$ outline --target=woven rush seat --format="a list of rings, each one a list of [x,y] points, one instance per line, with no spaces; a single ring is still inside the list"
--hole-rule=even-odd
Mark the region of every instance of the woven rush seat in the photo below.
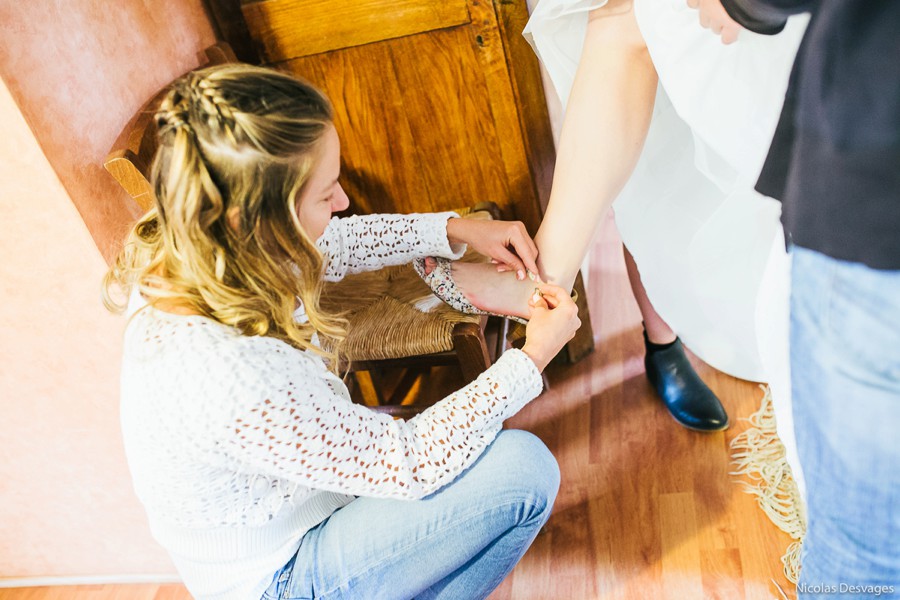
[[[350,361],[367,361],[395,359],[454,351],[453,331],[459,323],[482,324],[483,316],[461,313],[439,301],[410,265],[401,265],[347,276],[341,281],[327,284],[322,299],[323,309],[343,314],[349,321],[348,335],[342,351]],[[464,218],[492,219],[491,211],[478,207],[455,210]],[[486,258],[470,250],[461,259],[467,262],[487,262]],[[432,308],[427,312],[417,309],[415,303],[427,300]]]
[[[342,315],[348,320],[347,336],[342,347],[342,354],[359,387],[363,402],[374,409],[400,417],[409,417],[428,407],[407,396],[419,377],[429,372],[431,366],[454,365],[459,367],[465,383],[473,380],[491,364],[491,355],[485,338],[486,316],[465,314],[457,311],[436,298],[410,265],[402,265],[347,276],[343,280],[326,284],[321,300],[323,309]],[[495,204],[482,203],[470,208],[455,210],[462,218],[492,219],[498,212]],[[401,381],[389,395],[380,376],[384,369],[405,368]],[[468,262],[488,262],[487,258],[469,249],[461,260]],[[427,312],[419,309],[416,304],[427,305]],[[499,355],[503,350],[498,346],[492,354]]]
[[[460,323],[480,324],[482,316],[463,314],[442,303],[428,312],[423,312],[414,307],[415,302],[432,296],[431,291],[408,264],[349,276],[340,282],[328,284],[322,300],[323,307],[330,311],[343,313],[349,322],[348,334],[342,351],[350,361],[365,361],[394,359],[453,351],[453,329]]]

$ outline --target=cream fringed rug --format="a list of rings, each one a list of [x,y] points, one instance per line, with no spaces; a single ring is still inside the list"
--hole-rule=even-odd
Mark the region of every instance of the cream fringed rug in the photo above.
[[[744,476],[746,480],[741,482],[747,492],[755,496],[760,507],[774,524],[794,539],[782,558],[785,576],[793,583],[797,584],[800,567],[800,549],[806,530],[806,520],[805,507],[786,457],[785,448],[778,436],[770,389],[766,386],[760,386],[764,393],[760,409],[748,418],[752,427],[735,438],[731,444],[733,470],[731,474]]]

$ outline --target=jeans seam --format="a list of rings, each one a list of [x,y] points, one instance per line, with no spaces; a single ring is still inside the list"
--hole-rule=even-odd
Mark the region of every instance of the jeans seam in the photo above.
[[[425,537],[413,542],[402,548],[395,551],[388,555],[380,557],[382,560],[388,556],[395,556],[406,551],[419,542],[431,539],[435,536],[476,516],[480,516],[510,506],[518,505],[527,506],[532,510],[536,509],[537,505],[529,500],[525,502],[509,502],[491,507],[492,508],[479,512],[473,512],[466,515],[453,524],[435,531],[429,534]],[[337,586],[320,595],[314,596],[317,598],[326,598],[338,590],[343,586],[364,577],[373,571],[378,566],[374,563],[370,563],[359,572],[349,577]]]
[[[270,600],[284,600],[288,591],[289,591],[297,569],[297,554],[300,550],[302,548],[303,538],[301,538],[301,542],[299,547],[290,560],[291,566],[287,577],[282,582],[281,579],[283,573],[279,574],[278,583],[282,584],[282,589]],[[276,585],[276,591],[278,588],[277,583]]]
[[[833,263],[827,263],[828,272],[827,287],[825,291],[827,294],[827,301],[823,316],[822,330],[827,333],[829,345],[836,333],[833,321],[833,317],[836,312],[835,304],[836,298],[836,287],[838,280],[837,266]]]

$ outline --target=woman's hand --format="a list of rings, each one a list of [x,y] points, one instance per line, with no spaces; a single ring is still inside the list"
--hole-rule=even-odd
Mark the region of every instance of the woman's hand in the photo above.
[[[574,336],[581,324],[576,304],[564,289],[554,285],[540,284],[530,301],[531,315],[526,330],[526,340],[522,350],[533,360],[539,371],[543,372],[549,362]]]
[[[699,21],[701,26],[710,29],[715,35],[720,35],[723,44],[731,44],[737,40],[740,32],[743,28],[729,16],[722,5],[721,0],[687,0],[687,3],[690,8],[697,9],[699,14]]]
[[[498,267],[498,271],[510,270],[516,272],[518,280],[524,280],[528,271],[538,276],[536,260],[538,253],[537,247],[527,232],[523,223],[518,221],[502,221],[456,218],[450,218],[447,223],[447,236],[450,243],[465,243],[477,252],[490,258]]]

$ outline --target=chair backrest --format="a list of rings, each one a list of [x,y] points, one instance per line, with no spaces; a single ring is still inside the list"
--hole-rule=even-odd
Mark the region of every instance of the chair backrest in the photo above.
[[[168,84],[147,101],[125,126],[104,161],[104,167],[139,205],[145,212],[153,206],[152,191],[149,180],[150,168],[158,146],[157,132],[154,120],[156,109],[169,88]],[[199,56],[201,64],[199,68],[236,61],[236,57],[228,44],[220,42],[202,51]]]

